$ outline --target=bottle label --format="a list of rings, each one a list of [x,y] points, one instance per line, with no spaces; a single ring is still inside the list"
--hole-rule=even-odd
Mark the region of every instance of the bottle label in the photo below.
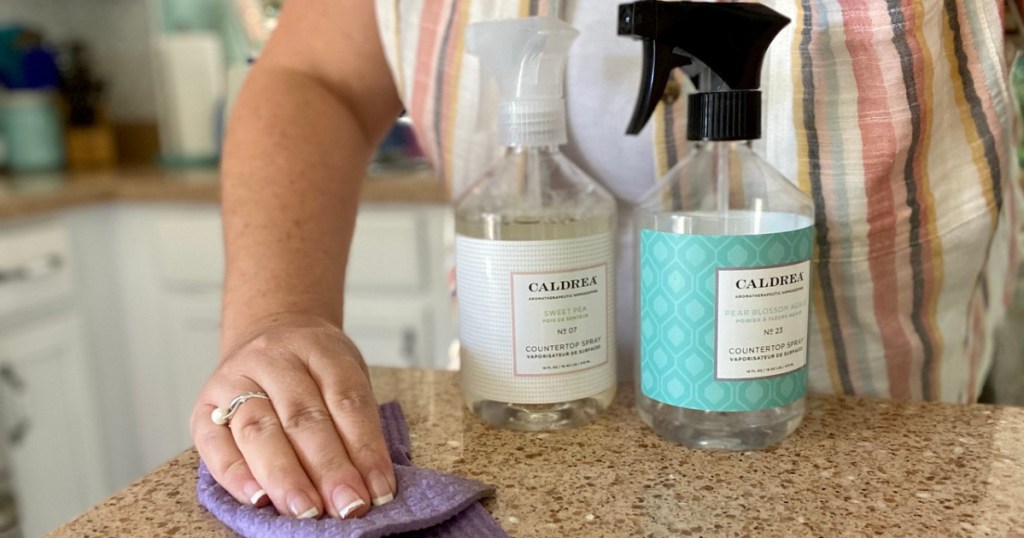
[[[456,239],[456,274],[458,295],[462,381],[474,395],[493,401],[523,403],[556,403],[584,398],[606,390],[615,382],[614,300],[613,245],[611,233],[576,239],[532,241],[502,241],[484,240],[458,235]]]
[[[645,396],[670,405],[708,411],[748,411],[783,406],[802,398],[806,392],[810,278],[810,258],[813,242],[812,226],[787,232],[734,236],[685,235],[642,229],[640,240],[640,314],[641,388]]]

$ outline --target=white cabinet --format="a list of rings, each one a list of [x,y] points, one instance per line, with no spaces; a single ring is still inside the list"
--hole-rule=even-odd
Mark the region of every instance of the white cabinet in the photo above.
[[[0,228],[0,319],[13,317],[42,306],[66,300],[74,293],[74,282],[71,258],[70,235],[65,225],[57,220],[45,219]]]
[[[101,467],[100,443],[90,378],[85,362],[82,327],[72,314],[61,315],[19,327],[12,334],[5,334],[0,345],[0,382],[3,386],[2,397],[6,439],[22,532],[28,537],[42,536],[108,496]]]
[[[419,301],[387,298],[355,298],[346,299],[345,330],[357,345],[365,361],[371,365],[394,367],[433,367],[429,359],[434,337],[432,327],[433,314],[428,306]]]
[[[218,206],[211,204],[129,204],[118,207],[116,243],[120,246],[120,295],[125,316],[124,327],[135,401],[151,400],[161,402],[160,409],[138,409],[135,419],[142,466],[148,469],[172,457],[191,445],[188,422],[195,398],[218,359],[220,306],[224,267],[222,235]],[[347,273],[345,329],[370,365],[443,368],[447,363],[444,351],[451,340],[450,310],[446,280],[448,209],[442,205],[398,204],[363,205],[359,214]]]
[[[43,219],[0,227],[0,440],[10,468],[22,531],[29,537],[42,535],[111,494],[96,399],[97,392],[81,306],[76,290],[76,262],[71,247],[71,231],[61,219]]]
[[[357,345],[368,365],[444,369],[447,364],[447,349],[453,337],[450,294],[447,283],[452,227],[450,213],[446,206],[430,206],[406,204],[363,206],[358,216],[347,271],[345,301],[345,331]]]
[[[120,247],[117,256],[117,291],[123,318],[120,322],[128,365],[136,448],[141,469],[148,470],[172,458],[190,446],[189,421],[192,407],[203,382],[217,364],[219,348],[220,291],[223,269],[223,255],[218,207],[211,203],[190,204],[123,204],[116,207],[112,239]]]
[[[169,296],[166,305],[167,311],[165,331],[165,356],[169,361],[170,381],[175,388],[173,404],[182,420],[176,422],[171,430],[178,440],[184,440],[186,447],[190,445],[189,419],[192,408],[203,385],[215,368],[218,356],[220,335],[220,293],[208,292],[185,296]]]

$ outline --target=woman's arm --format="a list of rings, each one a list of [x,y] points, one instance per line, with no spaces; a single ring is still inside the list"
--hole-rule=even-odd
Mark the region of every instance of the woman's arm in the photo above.
[[[264,505],[263,492],[279,511],[297,516],[328,513],[334,516],[364,514],[372,500],[385,501],[394,491],[395,483],[363,361],[341,330],[344,272],[353,231],[360,187],[371,154],[401,109],[380,45],[371,2],[354,0],[296,0],[286,4],[276,30],[241,91],[228,128],[222,168],[222,196],[227,265],[224,295],[221,362],[197,401],[192,420],[193,441],[216,479],[240,501]],[[209,412],[247,391],[265,391],[271,400],[252,399],[240,407],[229,428],[211,423]]]

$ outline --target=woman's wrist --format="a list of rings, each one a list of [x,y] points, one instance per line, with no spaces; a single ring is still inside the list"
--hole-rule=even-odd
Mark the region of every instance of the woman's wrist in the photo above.
[[[284,310],[255,315],[251,315],[235,318],[234,323],[225,322],[222,328],[222,335],[221,354],[222,360],[230,356],[240,347],[260,336],[284,330],[297,329],[319,330],[331,333],[343,333],[340,319],[335,321],[323,313],[312,310]],[[225,320],[230,317],[225,313]]]

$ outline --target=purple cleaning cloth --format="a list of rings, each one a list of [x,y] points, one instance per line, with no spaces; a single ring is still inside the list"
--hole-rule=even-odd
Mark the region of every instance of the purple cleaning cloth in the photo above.
[[[280,537],[337,537],[370,538],[416,532],[416,536],[466,538],[504,537],[508,536],[478,501],[494,494],[494,487],[454,475],[416,467],[411,464],[407,425],[398,402],[390,402],[380,407],[383,429],[397,480],[397,495],[391,502],[371,509],[363,518],[344,520],[329,517],[302,520],[278,514],[272,505],[259,509],[237,501],[213,479],[204,463],[200,460],[197,490],[200,503],[216,517],[236,532],[247,538]]]

